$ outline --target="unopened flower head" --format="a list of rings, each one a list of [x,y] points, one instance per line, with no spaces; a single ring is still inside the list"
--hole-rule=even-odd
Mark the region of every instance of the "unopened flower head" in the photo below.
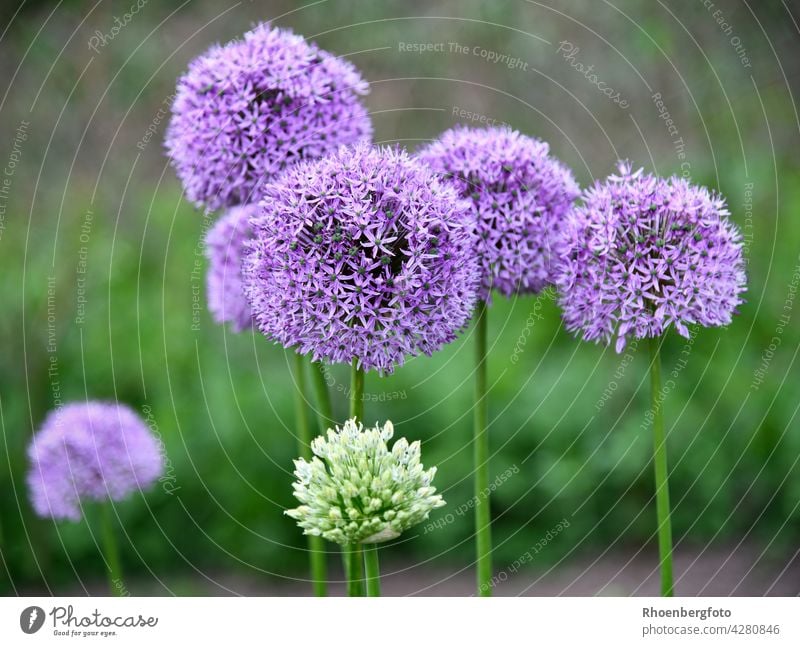
[[[431,511],[446,504],[432,485],[436,467],[425,470],[420,461],[420,442],[408,443],[405,438],[398,439],[390,450],[386,442],[394,436],[391,422],[366,429],[352,419],[346,422],[343,428],[329,429],[327,435],[316,438],[311,445],[314,456],[309,463],[303,459],[295,460],[294,495],[302,505],[287,512],[307,534],[321,537],[340,544],[376,543],[393,539],[409,528],[427,519]]]
[[[587,340],[609,342],[616,336],[616,351],[624,349],[627,339],[659,336],[672,324],[682,336],[689,337],[688,325],[719,326],[728,324],[740,303],[746,284],[741,237],[721,196],[680,178],[661,179],[638,170],[633,172],[629,164],[621,163],[619,173],[585,191],[582,205],[573,211],[566,232],[566,248],[557,283],[567,330],[578,332]]]
[[[252,306],[256,324],[265,335],[318,361],[357,363],[360,367],[389,373],[409,355],[430,354],[452,340],[470,318],[476,298],[478,267],[474,252],[474,234],[469,207],[448,183],[440,183],[433,171],[400,149],[360,145],[342,148],[336,153],[318,161],[299,163],[266,187],[260,214],[252,220],[254,240],[244,262],[245,291]]]
[[[465,127],[457,127],[443,133],[439,138],[418,153],[418,157],[454,181],[462,195],[470,200],[476,219],[478,238],[477,248],[481,259],[482,271],[481,298],[487,299],[492,288],[507,296],[517,293],[537,293],[553,281],[555,262],[560,254],[560,234],[567,212],[580,192],[570,170],[550,155],[548,144],[505,127],[473,129]]]
[[[159,443],[142,420],[128,407],[114,403],[84,402],[65,405],[48,415],[41,429],[32,439],[28,452],[30,464],[27,480],[33,507],[39,516],[59,519],[81,520],[81,501],[120,500],[132,492],[149,487],[162,475],[164,463]]]
[[[319,157],[334,150],[341,144],[370,139],[372,131],[369,117],[358,96],[368,92],[368,85],[350,62],[336,57],[288,30],[261,24],[237,40],[222,46],[215,46],[191,63],[188,71],[179,81],[166,137],[166,148],[189,200],[212,209],[255,201],[259,185],[299,160]]]
[[[239,332],[252,326],[252,311],[243,291],[241,271],[246,241],[252,237],[249,221],[258,211],[258,207],[254,205],[231,208],[224,216],[220,218],[208,232],[205,239],[205,250],[209,263],[207,278],[207,297],[209,310],[217,323],[229,323],[233,332]]]

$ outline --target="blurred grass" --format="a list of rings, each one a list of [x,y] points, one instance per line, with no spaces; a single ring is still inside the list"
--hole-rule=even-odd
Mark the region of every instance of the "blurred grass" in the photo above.
[[[33,519],[24,492],[25,446],[52,403],[55,381],[64,399],[109,398],[151,409],[176,477],[173,496],[159,487],[118,507],[125,568],[132,576],[169,582],[179,573],[232,571],[292,578],[303,575],[303,538],[281,510],[292,504],[289,472],[296,450],[291,428],[291,382],[285,352],[253,334],[231,335],[210,321],[193,273],[205,220],[182,200],[179,187],[160,150],[163,130],[141,150],[136,147],[188,61],[216,40],[228,40],[264,14],[279,15],[300,5],[273,2],[268,10],[247,3],[191,35],[221,10],[209,0],[170,16],[177,3],[150,5],[88,64],[87,37],[112,25],[113,10],[104,3],[79,27],[86,5],[68,2],[35,40],[2,110],[6,148],[22,118],[32,121],[2,233],[0,408],[3,437],[0,476],[3,556],[11,581],[22,590],[54,589],[102,572],[88,527]],[[412,148],[453,124],[452,105],[479,111],[548,140],[584,184],[611,171],[615,157],[629,157],[664,174],[680,171],[674,149],[636,72],[591,30],[613,43],[668,101],[686,142],[694,179],[728,194],[735,220],[743,225],[743,187],[747,178],[755,184],[748,302],[729,330],[699,330],[687,362],[666,402],[671,459],[676,540],[699,544],[756,538],[778,555],[791,553],[800,537],[797,404],[800,391],[795,354],[800,335],[793,319],[759,391],[750,391],[751,378],[775,332],[798,255],[800,195],[797,180],[795,113],[782,74],[794,81],[798,65],[796,35],[778,11],[758,9],[773,42],[767,43],[751,17],[726,5],[758,63],[751,80],[702,9],[674,6],[720,77],[718,83],[680,26],[632,1],[622,5],[638,27],[618,12],[575,0],[552,10],[529,3],[329,3],[287,15],[278,21],[351,58],[375,84],[369,100],[379,141],[399,141]],[[654,527],[649,432],[640,428],[647,403],[646,356],[642,351],[617,379],[621,357],[607,349],[579,343],[561,330],[557,306],[546,296],[494,301],[490,320],[492,473],[520,469],[493,494],[497,567],[512,562],[565,517],[572,526],[536,558],[539,568],[574,554],[650,541]],[[437,481],[454,519],[446,528],[414,531],[391,550],[398,560],[456,568],[472,561],[472,515],[455,513],[471,497],[471,348],[468,334],[432,358],[415,359],[385,380],[369,375],[366,390],[387,400],[366,403],[369,420],[392,418],[401,434],[424,441],[424,462],[439,465]],[[538,72],[525,76],[471,57],[402,55],[397,41],[457,41],[526,57]],[[559,39],[572,39],[605,79],[632,99],[631,115],[622,114],[553,52]],[[2,48],[4,79],[10,77],[50,9],[23,12]],[[77,324],[77,269],[84,245],[87,267],[85,322]],[[676,367],[685,341],[669,334],[664,348],[665,371]],[[346,369],[334,367],[334,403],[343,417]],[[511,359],[533,308],[541,314],[516,362]],[[48,352],[48,313],[53,315],[57,352]],[[596,407],[611,379],[618,387],[604,406]],[[48,277],[55,281],[54,312],[48,312]],[[93,213],[87,242],[80,240],[88,209]],[[193,331],[193,297],[199,301],[199,331]],[[533,41],[524,31],[546,36],[554,45]],[[770,44],[777,49],[783,69],[771,57]],[[54,356],[58,374],[47,374]],[[643,142],[630,116],[647,136]]]

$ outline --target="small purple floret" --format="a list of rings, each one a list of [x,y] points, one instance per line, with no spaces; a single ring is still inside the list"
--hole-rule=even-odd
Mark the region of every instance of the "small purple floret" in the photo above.
[[[209,310],[217,323],[229,323],[233,332],[239,332],[252,327],[252,311],[243,291],[241,269],[246,240],[252,237],[249,219],[258,213],[258,207],[254,205],[239,207],[232,207],[224,216],[220,218],[208,232],[205,239],[205,250],[209,263],[207,278],[207,298]]]
[[[688,325],[721,326],[729,324],[747,287],[740,232],[729,219],[729,212],[721,196],[680,178],[661,179],[638,170],[633,173],[629,164],[621,163],[618,174],[597,183],[583,194],[583,203],[572,212],[566,234],[566,251],[557,282],[566,328],[589,340],[610,343],[616,336],[616,350],[621,352],[629,338],[659,337],[671,324],[684,338],[689,336]]]
[[[555,261],[560,255],[560,234],[567,212],[580,192],[570,170],[550,155],[548,144],[505,127],[475,129],[457,127],[443,133],[438,139],[421,150],[417,156],[440,173],[452,178],[463,196],[471,201],[477,224],[478,244],[483,276],[480,297],[487,300],[492,288],[505,296],[538,292],[553,281]]]
[[[361,367],[388,373],[408,355],[430,354],[452,340],[470,318],[476,299],[478,268],[474,250],[475,235],[469,205],[459,198],[453,185],[440,182],[433,170],[398,149],[363,145],[344,147],[332,155],[315,162],[301,162],[266,187],[260,215],[252,220],[255,240],[244,264],[245,288],[259,329],[267,336],[316,360],[350,364],[355,359]]]
[[[163,474],[164,462],[159,443],[142,420],[128,407],[113,403],[83,402],[65,405],[48,415],[41,429],[33,438],[28,450],[30,466],[27,478],[32,505],[37,515],[58,519],[81,520],[81,501],[120,500],[135,491],[149,487]]]
[[[369,117],[358,96],[368,93],[368,85],[350,62],[336,57],[288,30],[261,24],[245,34],[243,39],[213,47],[190,64],[188,72],[179,80],[165,143],[169,155],[190,201],[210,209],[249,203],[257,199],[260,185],[297,161],[319,157],[336,150],[339,145],[370,139],[372,131]]]

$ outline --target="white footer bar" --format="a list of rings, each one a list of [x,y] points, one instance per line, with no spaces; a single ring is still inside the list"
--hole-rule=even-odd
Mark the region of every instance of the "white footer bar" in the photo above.
[[[96,643],[149,645],[195,643],[215,643],[221,646],[288,644],[330,646],[363,644],[374,646],[447,644],[493,646],[510,644],[575,643],[626,645],[631,644],[800,644],[800,598],[682,598],[667,600],[656,598],[385,598],[379,599],[315,598],[47,598],[0,598],[0,644]]]

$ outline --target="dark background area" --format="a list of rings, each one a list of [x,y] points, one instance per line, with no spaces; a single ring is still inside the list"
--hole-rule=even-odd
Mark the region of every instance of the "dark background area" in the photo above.
[[[458,122],[461,108],[545,139],[585,186],[611,172],[620,157],[664,175],[682,173],[723,193],[747,241],[749,288],[741,313],[727,329],[698,330],[690,347],[673,332],[664,341],[664,369],[678,374],[665,402],[679,571],[678,592],[800,593],[795,559],[800,537],[799,312],[784,308],[800,258],[797,83],[800,70],[800,11],[795,3],[720,1],[710,11],[700,2],[365,1],[273,2],[149,1],[97,52],[87,46],[96,31],[108,35],[129,2],[29,2],[0,10],[0,163],[12,179],[0,225],[0,429],[0,518],[3,561],[0,580],[3,593],[63,593],[102,589],[102,567],[91,526],[35,519],[25,490],[25,445],[57,399],[114,398],[151,413],[170,463],[172,495],[161,486],[116,506],[128,588],[133,593],[304,593],[304,539],[282,510],[291,505],[291,461],[297,453],[292,427],[292,385],[287,354],[255,333],[235,335],[214,324],[205,310],[203,281],[192,274],[208,220],[186,202],[161,147],[170,95],[190,59],[265,19],[290,28],[357,65],[372,85],[366,103],[373,117],[376,141],[415,148]],[[538,297],[493,300],[490,319],[492,472],[518,471],[497,488],[493,500],[496,569],[502,572],[565,518],[570,522],[503,590],[519,593],[546,572],[568,572],[542,592],[633,594],[657,566],[649,428],[641,429],[648,403],[647,358],[644,345],[627,363],[611,349],[579,342],[564,332],[551,294]],[[381,552],[389,590],[401,592],[468,592],[473,551],[471,514],[457,512],[471,497],[471,331],[432,358],[415,358],[389,378],[367,377],[369,420],[393,419],[398,434],[423,441],[424,464],[439,466],[436,483],[449,503],[431,520],[453,519],[432,532],[421,526]],[[561,40],[581,49],[574,57],[627,100],[628,108],[612,102],[558,50]],[[346,367],[331,369],[338,415],[345,416]],[[520,58],[513,70],[480,56],[481,49]],[[401,43],[444,43],[444,52],[409,53]],[[653,99],[659,92],[679,134],[670,134]],[[572,583],[598,564],[608,566],[574,587]],[[717,569],[739,572],[716,585]],[[466,54],[451,53],[449,42],[468,48]]]

